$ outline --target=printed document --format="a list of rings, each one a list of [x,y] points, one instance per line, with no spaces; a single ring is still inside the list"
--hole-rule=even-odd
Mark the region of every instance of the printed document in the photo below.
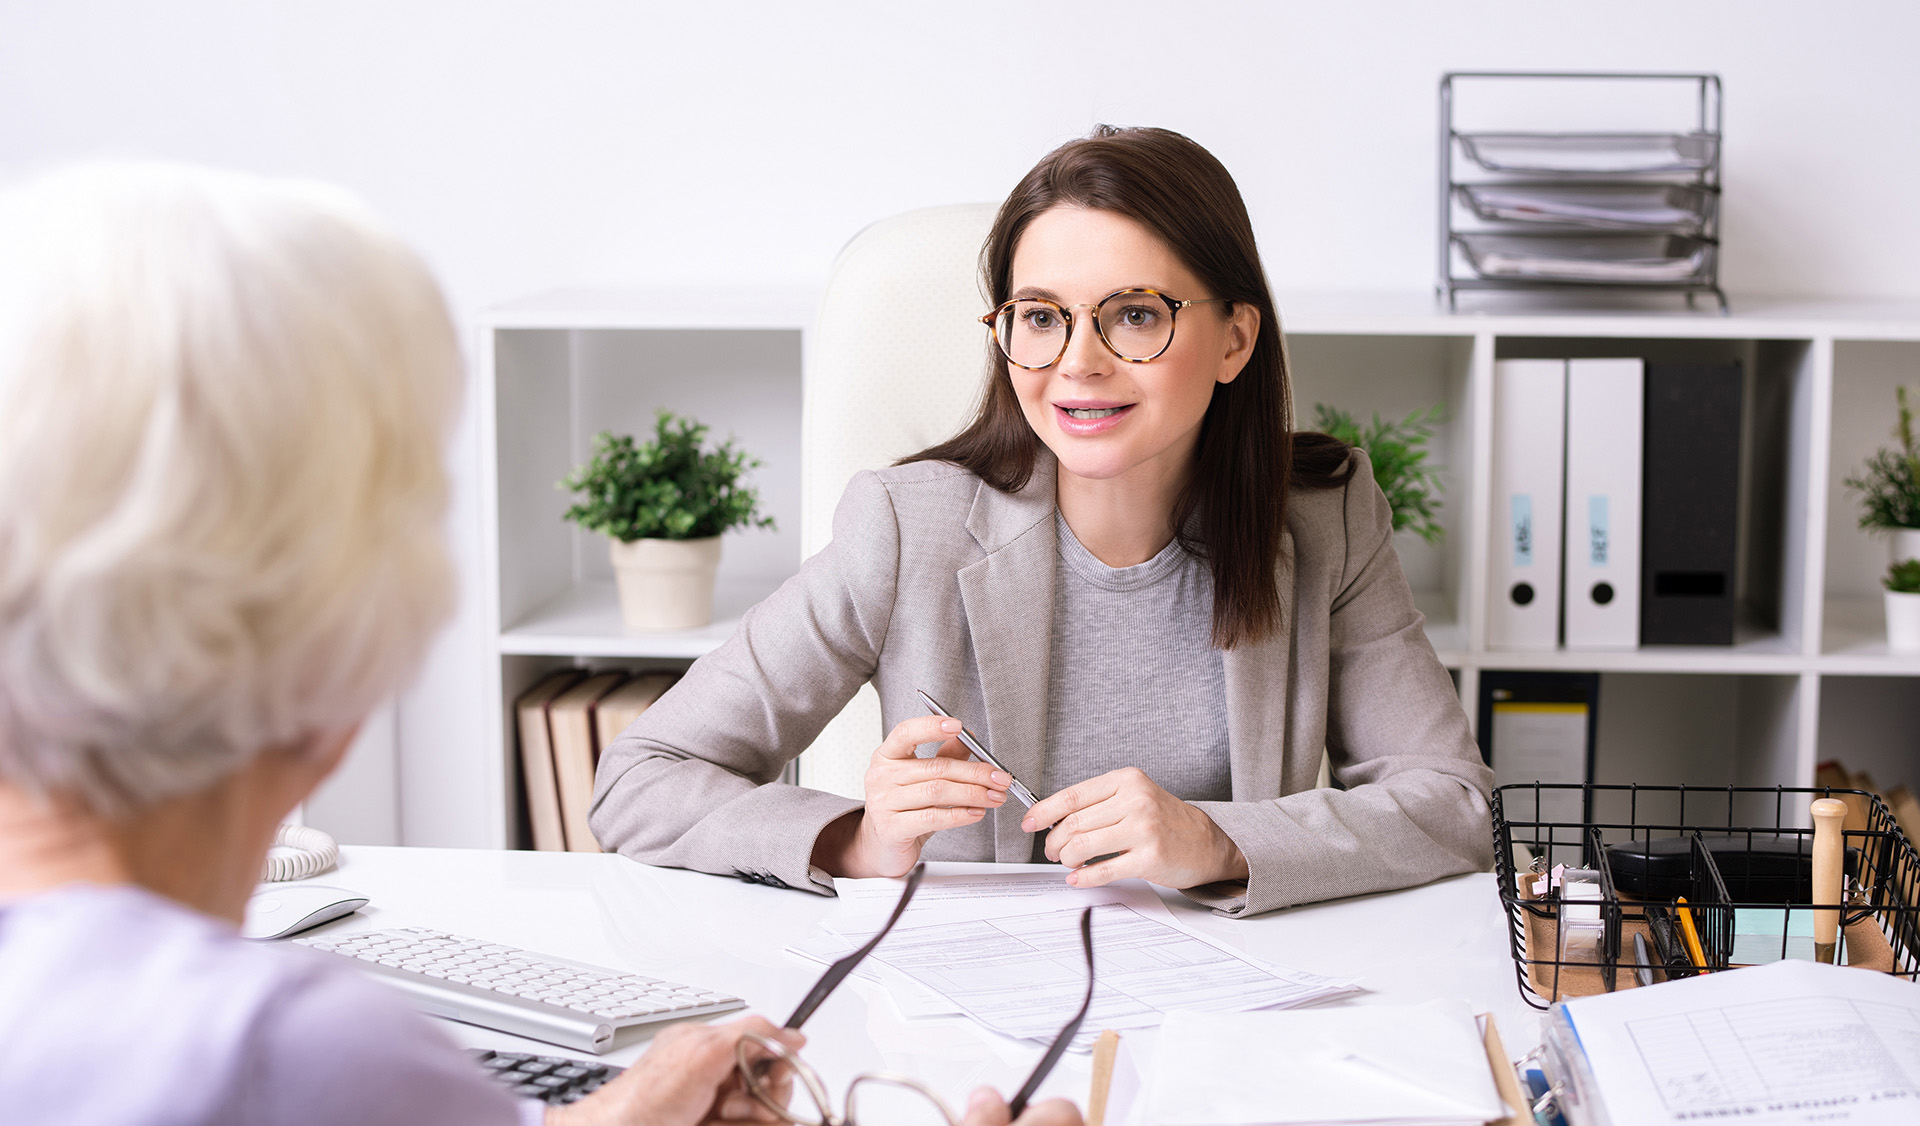
[[[1920,985],[1880,972],[1790,960],[1569,1002],[1563,1010],[1583,1050],[1593,1080],[1612,1122],[1668,1126],[1724,1119],[1756,1126],[1830,1122],[1852,1126],[1920,1123]]]
[[[1353,983],[1259,963],[1178,926],[1152,889],[1136,880],[1084,891],[1066,886],[1057,873],[1019,873],[1000,876],[928,876],[911,907],[867,961],[880,965],[876,977],[886,985],[898,974],[994,1031],[1021,1038],[1049,1041],[1080,1004],[1086,988],[1086,964],[1077,924],[1082,910],[1091,906],[1097,982],[1093,1003],[1075,1047],[1085,1051],[1100,1030],[1153,1027],[1172,1010],[1235,1011],[1304,1004],[1353,991]],[[829,961],[856,948],[877,932],[899,895],[899,881],[839,881],[846,904],[827,924],[830,932],[789,948],[810,959]],[[920,992],[901,1001],[902,1014],[928,1014],[938,1009]]]
[[[1480,1125],[1504,1115],[1472,1008],[1465,1001],[1447,1000],[1409,1006],[1351,1006],[1306,1011],[1221,1014],[1178,1013],[1164,1023],[1135,1120],[1160,1126],[1269,1126],[1329,1123]]]

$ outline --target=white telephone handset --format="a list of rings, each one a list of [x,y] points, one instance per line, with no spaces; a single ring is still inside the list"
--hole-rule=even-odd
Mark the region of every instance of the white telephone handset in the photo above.
[[[307,879],[330,870],[338,863],[339,848],[331,836],[319,829],[307,826],[281,824],[266,859],[262,880],[266,882],[286,881]]]

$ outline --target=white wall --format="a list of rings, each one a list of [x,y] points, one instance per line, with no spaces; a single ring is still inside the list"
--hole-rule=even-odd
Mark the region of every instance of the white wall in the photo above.
[[[1724,281],[1734,291],[1920,298],[1920,224],[1912,220],[1920,137],[1920,7],[1889,2],[1325,3],[804,3],[215,2],[63,2],[0,5],[0,174],[96,153],[152,155],[323,177],[361,192],[429,255],[461,312],[558,285],[815,283],[851,233],[878,216],[938,203],[999,198],[1045,149],[1099,122],[1166,124],[1208,144],[1238,176],[1278,289],[1411,290],[1431,282],[1437,77],[1448,69],[1653,69],[1718,71],[1726,82]],[[404,838],[414,843],[472,844],[477,796],[409,772],[409,746],[481,746],[482,636],[471,600],[400,709],[398,787]],[[479,578],[471,430],[452,452],[461,484],[452,526],[469,590]]]

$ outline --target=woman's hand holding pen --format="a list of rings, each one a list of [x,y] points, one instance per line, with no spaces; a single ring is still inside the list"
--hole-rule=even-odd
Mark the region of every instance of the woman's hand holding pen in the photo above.
[[[903,876],[917,862],[926,840],[935,832],[974,823],[1005,802],[1011,777],[986,763],[970,761],[970,751],[955,738],[962,727],[960,720],[931,715],[900,722],[875,752],[865,776],[865,807],[830,824],[816,842],[812,861],[833,875],[850,877]],[[934,758],[916,758],[916,746],[940,741],[941,745]]]
[[[1081,887],[1099,886],[1121,878],[1137,877],[1171,888],[1187,888],[1221,880],[1246,878],[1249,870],[1243,853],[1203,810],[1168,793],[1137,768],[1127,767],[1092,778],[1047,797],[1031,808],[1021,827],[1028,832],[1048,830],[1044,855],[1071,868],[1066,882]]]

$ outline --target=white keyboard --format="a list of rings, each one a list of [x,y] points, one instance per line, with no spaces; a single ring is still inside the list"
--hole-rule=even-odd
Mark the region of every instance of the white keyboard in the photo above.
[[[415,1007],[427,1013],[597,1054],[611,1049],[616,1031],[630,1026],[726,1012],[744,1007],[740,997],[576,962],[419,927],[337,935],[322,934],[291,939],[295,943],[355,960],[365,969],[404,991]]]

